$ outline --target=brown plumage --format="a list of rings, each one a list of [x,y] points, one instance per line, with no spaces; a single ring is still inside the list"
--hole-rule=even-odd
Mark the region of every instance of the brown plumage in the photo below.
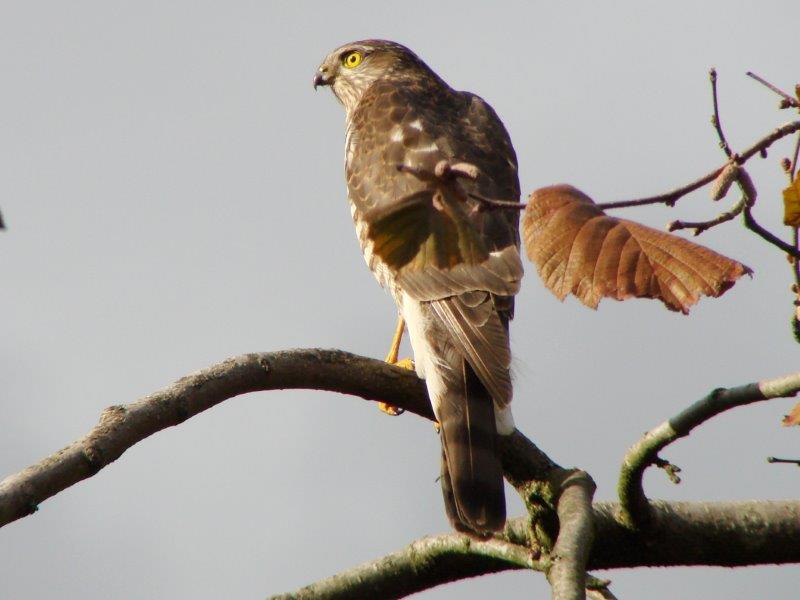
[[[478,201],[456,196],[446,191],[435,197],[437,185],[412,173],[432,173],[440,161],[471,163],[479,169],[475,180],[459,180],[464,192],[514,201],[520,197],[516,158],[507,132],[492,108],[476,95],[453,90],[411,51],[394,42],[368,40],[340,46],[323,61],[314,80],[315,86],[329,84],[347,111],[345,166],[349,200],[364,258],[380,283],[391,292],[407,324],[418,374],[425,379],[434,410],[441,425],[443,490],[448,517],[456,529],[481,534],[501,529],[506,518],[501,464],[496,451],[496,436],[514,431],[509,405],[512,396],[508,326],[522,273],[516,211],[480,211]]]

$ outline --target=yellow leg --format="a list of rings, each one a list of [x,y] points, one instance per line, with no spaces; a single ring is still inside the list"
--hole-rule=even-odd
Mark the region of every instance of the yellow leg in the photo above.
[[[405,322],[403,318],[399,316],[388,354],[385,359],[386,363],[413,370],[414,366],[413,361],[409,359],[398,360],[399,349],[404,331],[405,327]],[[404,409],[392,405],[384,402],[379,402],[378,406],[381,411],[392,416],[396,416],[403,413]]]
[[[386,362],[405,369],[414,370],[415,366],[413,360],[409,358],[398,360],[399,349],[405,328],[405,322],[402,316],[398,316],[396,328],[385,361]],[[403,413],[404,409],[395,406],[384,402],[378,402],[379,409],[385,413],[392,416],[397,416]],[[434,428],[438,435],[440,431],[440,424],[434,421]]]
[[[397,324],[391,343],[389,351],[384,361],[390,364],[396,364],[398,360],[399,349],[404,331],[405,327],[405,322],[402,316],[398,316]]]

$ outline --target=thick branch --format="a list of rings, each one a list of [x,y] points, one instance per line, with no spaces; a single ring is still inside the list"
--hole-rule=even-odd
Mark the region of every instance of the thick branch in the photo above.
[[[714,566],[735,567],[776,564],[800,563],[800,500],[782,501],[692,502],[652,501],[650,507],[650,526],[645,530],[633,531],[616,520],[621,507],[616,503],[595,503],[596,534],[594,546],[588,567],[592,569],[609,569],[663,566]]]
[[[110,407],[104,410],[98,423],[88,434],[47,458],[0,482],[0,526],[33,513],[41,502],[74,484],[93,475],[118,458],[134,444],[163,429],[179,424],[229,398],[245,393],[266,390],[300,388],[334,391],[358,396],[370,400],[383,400],[429,419],[434,419],[424,384],[413,372],[341,351],[312,349],[248,354],[232,358],[183,378],[172,385],[128,405]]]
[[[590,476],[582,471],[574,471],[561,482],[557,512],[559,521],[559,531],[556,543],[553,549],[553,565],[548,572],[548,578],[552,587],[554,600],[584,600],[586,596],[586,574],[587,564],[591,551],[595,533],[592,506],[592,500],[596,487]]]
[[[615,503],[595,503],[593,511],[595,541],[587,564],[592,569],[701,565],[731,567],[764,564],[800,563],[800,501],[704,502],[675,502],[653,501],[651,526],[646,531],[632,531],[616,521],[620,506]],[[281,599],[310,598],[321,600],[366,597],[394,598],[460,579],[509,570],[526,568],[540,570],[548,568],[546,562],[538,560],[523,547],[528,544],[528,518],[520,517],[509,521],[504,535],[505,541],[478,542],[462,536],[448,535],[422,539],[397,552],[354,568],[291,593],[272,597]],[[413,585],[416,577],[424,577],[425,587]]]
[[[512,569],[531,569],[542,571],[547,565],[536,560],[530,550],[522,546],[497,539],[477,540],[464,536],[452,534],[420,539],[399,551],[314,583],[291,593],[272,596],[270,600],[348,600],[354,598],[373,598],[390,599],[399,598],[452,581]]]
[[[800,562],[800,502],[702,503],[655,503],[650,504],[651,528],[635,532],[616,521],[617,505],[596,505],[592,519],[586,511],[594,485],[557,465],[518,431],[501,442],[505,472],[510,482],[532,496],[539,493],[538,504],[558,506],[562,532],[551,553],[539,535],[549,529],[533,527],[531,515],[510,521],[502,537],[483,541],[452,535],[416,542],[397,555],[357,568],[349,594],[358,594],[359,585],[378,585],[367,574],[377,567],[385,571],[385,590],[396,590],[393,597],[449,581],[511,568],[559,571],[552,564],[564,558],[571,562],[573,588],[577,569],[688,564],[737,565]],[[81,480],[93,475],[137,442],[162,429],[176,425],[232,396],[259,390],[305,388],[336,391],[374,400],[384,400],[427,418],[433,418],[424,385],[412,372],[337,350],[296,350],[283,352],[248,354],[233,358],[186,377],[172,385],[127,406],[114,406],[105,410],[98,425],[70,446],[0,483],[0,526],[31,513],[38,503]],[[746,387],[745,392],[757,399],[789,395],[800,389],[799,374]],[[701,402],[672,421],[673,431],[685,431],[720,411],[718,397],[713,407]],[[591,521],[596,528],[596,542],[591,547]],[[334,583],[331,594],[316,597],[338,597]],[[746,402],[728,398],[730,406]],[[554,497],[544,498],[540,494],[554,493]],[[578,477],[571,482],[565,473]],[[534,488],[537,479],[542,487]]]
[[[651,516],[651,507],[645,495],[642,484],[643,475],[648,466],[659,463],[658,453],[674,441],[689,434],[694,428],[716,415],[729,409],[773,398],[795,396],[800,390],[800,372],[784,377],[745,385],[733,388],[718,388],[674,417],[646,433],[637,443],[628,450],[622,464],[618,487],[621,509],[619,517],[625,525],[635,528],[648,524]]]

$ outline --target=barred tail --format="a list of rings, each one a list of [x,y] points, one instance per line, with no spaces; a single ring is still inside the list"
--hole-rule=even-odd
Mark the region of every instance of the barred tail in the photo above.
[[[483,534],[503,529],[506,515],[502,467],[497,450],[497,435],[493,400],[467,361],[463,361],[463,388],[464,398],[443,398],[438,407],[443,455],[441,482],[447,515],[456,530]]]

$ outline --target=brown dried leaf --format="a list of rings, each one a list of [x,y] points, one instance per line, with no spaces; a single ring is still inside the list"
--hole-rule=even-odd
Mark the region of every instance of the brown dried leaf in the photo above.
[[[784,416],[782,420],[782,426],[795,426],[800,425],[800,403],[797,403],[792,409],[789,414]]]
[[[539,189],[532,193],[521,225],[527,255],[535,265],[545,285],[562,301],[570,292],[586,305],[594,309],[603,297],[623,300],[633,297],[660,299],[669,309],[686,313],[703,296],[719,297],[743,275],[752,273],[746,266],[690,241],[628,220],[607,216],[587,195],[566,183]]]

